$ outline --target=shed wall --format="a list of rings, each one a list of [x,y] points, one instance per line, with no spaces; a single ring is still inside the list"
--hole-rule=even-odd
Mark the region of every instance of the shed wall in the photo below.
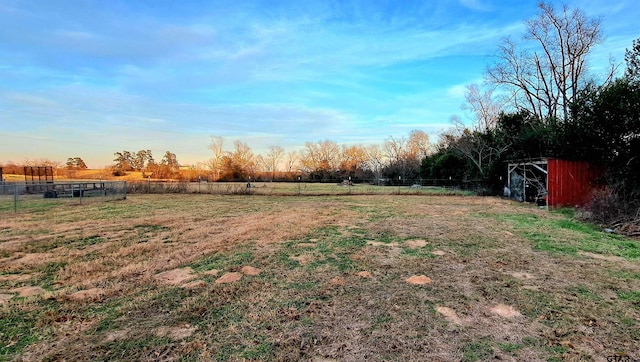
[[[602,172],[598,168],[587,162],[579,161],[572,161],[556,159],[548,159],[548,199],[547,201],[549,206],[567,206],[584,205],[587,201],[594,186],[594,180],[601,176]]]

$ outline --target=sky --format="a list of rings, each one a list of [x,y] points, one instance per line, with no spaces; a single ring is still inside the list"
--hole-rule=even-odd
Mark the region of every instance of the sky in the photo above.
[[[494,61],[498,45],[505,36],[520,41],[527,21],[537,13],[537,1],[477,0],[354,0],[239,1],[235,0],[138,0],[0,0],[0,162],[22,163],[44,158],[64,163],[69,157],[81,157],[91,169],[112,165],[115,151],[150,149],[158,159],[167,151],[175,153],[180,164],[196,164],[212,157],[208,147],[212,135],[225,138],[225,148],[231,150],[236,139],[248,144],[256,154],[266,152],[269,146],[282,146],[286,151],[301,150],[306,142],[329,140],[346,145],[382,144],[388,137],[407,137],[413,129],[425,131],[435,143],[439,133],[451,126],[449,119],[454,113],[467,120],[471,117],[462,110],[465,85],[482,82],[486,67]],[[640,34],[638,0],[568,0],[568,6],[581,8],[589,17],[600,17],[605,40],[594,48],[589,63],[593,74],[603,73],[610,59],[623,64],[625,51]]]

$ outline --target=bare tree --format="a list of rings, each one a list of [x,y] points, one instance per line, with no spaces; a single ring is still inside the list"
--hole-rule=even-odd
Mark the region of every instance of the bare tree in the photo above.
[[[361,176],[362,171],[367,160],[367,156],[364,147],[359,145],[349,146],[343,145],[341,153],[340,160],[339,168],[347,172],[348,176]]]
[[[486,168],[490,164],[509,148],[509,144],[497,142],[491,138],[490,130],[486,130],[482,132],[470,129],[464,125],[458,116],[455,115],[450,118],[453,124],[453,128],[441,135],[441,142],[457,150],[470,160],[476,167],[481,175],[485,176]]]
[[[383,151],[379,145],[371,145],[365,148],[367,159],[366,166],[367,164],[368,169],[372,171],[377,181],[382,178],[382,171],[385,165],[385,156]]]
[[[462,107],[462,109],[472,112],[473,116],[473,129],[476,131],[483,132],[496,126],[502,110],[502,102],[498,101],[493,95],[494,89],[482,90],[478,84],[470,84],[466,86],[465,97],[466,102]]]
[[[279,164],[283,157],[285,152],[283,148],[279,146],[270,146],[268,151],[264,157],[264,162],[266,170],[272,172],[272,180],[275,179],[275,174],[277,170]]]
[[[234,151],[229,155],[234,165],[244,172],[250,173],[253,169],[255,165],[254,155],[250,147],[246,143],[236,140],[234,143]]]
[[[411,130],[407,144],[408,157],[420,161],[430,153],[431,147],[428,134],[423,131],[419,130]]]
[[[213,153],[213,157],[209,161],[209,166],[214,174],[214,179],[216,180],[220,178],[223,167],[223,162],[225,155],[223,147],[224,143],[224,138],[217,136],[211,136],[211,142],[209,148]]]
[[[298,165],[299,159],[298,152],[294,151],[290,151],[287,153],[286,162],[286,171],[290,173],[293,172],[294,168],[297,168],[297,163]]]
[[[569,106],[585,80],[587,69],[586,61],[591,48],[602,40],[599,19],[589,17],[579,9],[569,9],[565,4],[559,12],[549,3],[538,3],[539,13],[537,17],[526,22],[527,28],[524,39],[534,42],[536,48],[520,50],[512,40],[506,39],[499,49],[497,64],[488,69],[488,77],[490,81],[510,89],[515,108],[525,108],[531,111],[540,119],[566,119],[569,115]]]
[[[253,169],[257,172],[270,172],[271,170],[270,166],[265,156],[260,155],[256,155],[254,158],[255,167]]]
[[[315,143],[311,142],[305,142],[305,149],[301,152],[300,161],[302,168],[309,172],[316,172],[322,179],[326,178],[329,173],[337,169],[339,165],[338,162],[340,151],[338,144],[330,140],[326,140]]]
[[[395,162],[400,161],[404,158],[407,152],[407,140],[404,138],[395,138],[391,136],[384,142],[383,147],[387,157],[391,162]]]

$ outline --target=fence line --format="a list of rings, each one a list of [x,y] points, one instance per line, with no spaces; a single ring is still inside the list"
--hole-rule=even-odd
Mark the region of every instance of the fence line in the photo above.
[[[418,184],[382,186],[363,183],[353,183],[346,181],[337,183],[297,182],[193,182],[177,181],[173,182],[161,181],[118,181],[87,180],[79,181],[41,183],[24,183],[0,182],[0,212],[44,208],[62,204],[80,204],[91,202],[125,199],[128,194],[198,194],[221,195],[307,196],[328,195],[468,195],[479,193],[479,189],[463,189],[457,184],[434,186],[426,186]]]
[[[128,194],[164,194],[168,193],[183,194],[241,195],[277,195],[281,196],[308,195],[330,195],[363,194],[456,194],[466,193],[458,186],[423,186],[418,184],[406,185],[381,186],[362,183],[351,183],[347,181],[338,183],[290,182],[246,182],[189,182],[183,181],[171,182],[146,180],[148,181],[127,181],[127,190]]]

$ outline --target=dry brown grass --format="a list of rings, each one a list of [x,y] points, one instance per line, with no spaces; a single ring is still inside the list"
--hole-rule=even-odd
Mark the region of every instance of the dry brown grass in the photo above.
[[[20,360],[60,359],[185,360],[430,360],[434,361],[503,359],[508,360],[600,360],[621,351],[639,358],[640,270],[637,258],[594,250],[546,251],[537,244],[540,232],[560,235],[568,244],[577,245],[589,235],[573,230],[547,228],[568,219],[562,214],[542,211],[495,198],[398,196],[317,197],[307,198],[188,195],[149,195],[111,203],[55,208],[41,212],[6,214],[0,222],[0,324],[0,337],[8,343],[0,352]],[[20,288],[41,288],[36,295],[19,297]],[[633,251],[633,241],[603,239],[603,242],[617,242]]]

